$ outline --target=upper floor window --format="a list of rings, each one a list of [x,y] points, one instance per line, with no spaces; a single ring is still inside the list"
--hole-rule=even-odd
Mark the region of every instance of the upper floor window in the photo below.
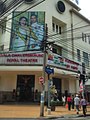
[[[82,33],[82,39],[83,41],[88,43],[89,45],[90,43],[90,35],[87,33],[83,34],[85,33]]]
[[[52,45],[52,52],[57,54],[61,56],[62,56],[62,47],[61,47],[57,45]]]
[[[90,35],[88,35],[88,42],[90,45]]]
[[[82,40],[85,42],[87,42],[87,38],[86,34],[82,33]]]
[[[56,25],[56,33],[58,33],[58,25]]]
[[[61,26],[57,25],[59,24],[52,23],[52,28],[53,32],[55,32],[61,34]]]
[[[52,52],[57,54],[57,49],[56,48],[52,48]]]
[[[55,32],[55,24],[53,22],[52,26],[53,28],[53,32]]]
[[[80,51],[81,50],[77,49],[77,60],[80,61],[81,61],[81,58]]]
[[[84,52],[83,52],[83,61],[85,64],[85,65],[89,66],[89,60],[88,53]]]

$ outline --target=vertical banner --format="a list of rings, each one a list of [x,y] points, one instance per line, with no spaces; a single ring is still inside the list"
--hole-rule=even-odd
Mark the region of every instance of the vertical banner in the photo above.
[[[40,46],[42,39],[43,41],[44,34],[45,18],[45,12],[42,12],[38,11],[40,12],[34,11],[36,12],[23,12],[25,13],[19,12],[13,12],[12,25],[11,39],[10,44],[10,50],[13,51],[18,51],[33,50],[40,50]]]

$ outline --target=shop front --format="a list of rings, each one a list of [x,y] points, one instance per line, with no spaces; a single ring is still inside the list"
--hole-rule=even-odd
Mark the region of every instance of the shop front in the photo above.
[[[40,82],[39,78],[42,77],[43,73],[43,53],[31,53],[25,52],[23,53],[12,53],[4,54],[0,55],[0,65],[1,63],[0,72],[0,101],[1,103],[6,102],[10,102],[14,101],[21,102],[40,102],[40,96],[42,88],[42,84]],[[60,60],[61,56],[58,60],[58,56],[55,60],[53,56],[53,61],[52,59],[48,59],[48,66],[53,68],[55,73],[50,75],[50,79],[52,79],[55,86],[58,92],[59,98],[60,101],[63,93],[67,94],[69,93],[73,93],[77,92],[77,84],[76,71],[72,71],[57,67],[57,62],[59,67],[60,66],[59,61]],[[46,73],[45,88],[46,98],[47,100],[48,84],[48,76]],[[75,65],[76,67],[76,63],[74,66],[74,63],[72,68],[74,68]],[[68,65],[73,65],[71,64],[70,64],[70,60]],[[64,62],[65,63],[63,60],[62,66]],[[53,62],[54,59],[54,63]],[[58,61],[56,61],[57,59]],[[65,65],[64,66],[65,68]]]

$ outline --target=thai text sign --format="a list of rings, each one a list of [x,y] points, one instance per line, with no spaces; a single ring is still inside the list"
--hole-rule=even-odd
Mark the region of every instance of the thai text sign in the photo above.
[[[43,62],[43,53],[34,53],[26,52],[20,53],[22,52],[18,52],[16,53],[8,53],[0,54],[0,64],[15,64],[13,65],[18,64],[24,64],[22,65],[27,64],[34,64],[32,65],[36,64],[36,65],[44,63]]]
[[[8,53],[1,53],[0,56],[0,65],[43,65],[43,53],[39,53],[36,51],[37,52],[33,51],[35,52],[24,52]],[[79,63],[77,62],[73,62],[75,61],[70,60],[59,55],[53,54],[48,54],[48,56],[47,65],[63,69],[74,71],[76,72],[81,69],[81,67]]]
[[[69,59],[63,57],[59,55],[53,54],[49,54],[48,57],[48,65],[49,65],[60,68],[68,70],[76,71],[80,70],[80,66],[81,67],[79,63],[77,62],[75,62]]]

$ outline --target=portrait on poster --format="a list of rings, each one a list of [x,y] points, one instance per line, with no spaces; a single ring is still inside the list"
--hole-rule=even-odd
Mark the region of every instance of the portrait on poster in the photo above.
[[[40,50],[41,41],[43,40],[44,34],[45,18],[45,12],[40,12],[40,11],[38,12],[34,11],[36,12],[32,11],[34,12],[23,12],[25,13],[19,12],[13,12],[12,23],[12,30],[11,34],[10,49],[12,51],[19,51],[34,50]]]

